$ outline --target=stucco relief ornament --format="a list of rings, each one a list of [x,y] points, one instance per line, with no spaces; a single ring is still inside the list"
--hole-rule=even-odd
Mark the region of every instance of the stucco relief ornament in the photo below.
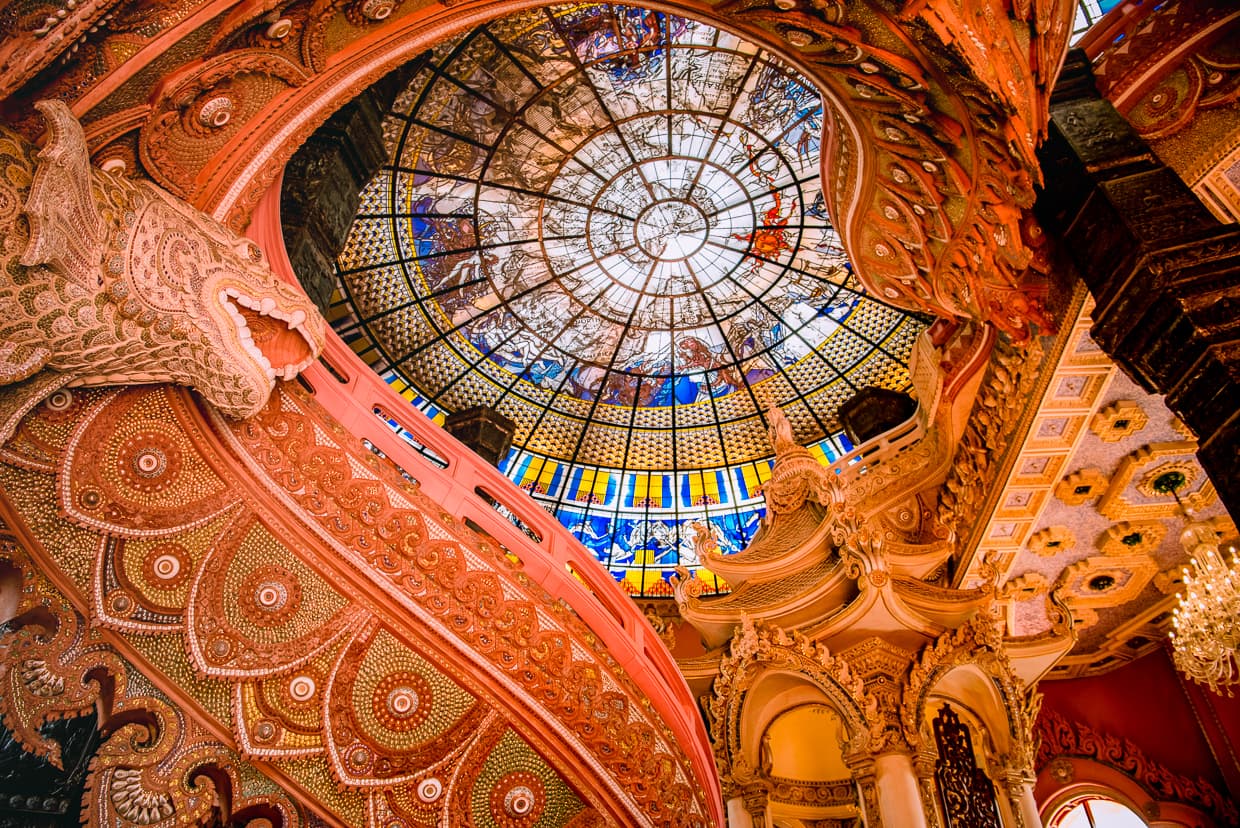
[[[278,379],[291,379],[318,357],[324,338],[322,319],[304,293],[273,275],[258,247],[148,182],[132,180],[91,168],[83,130],[63,101],[42,101],[36,104],[50,128],[45,147],[39,152],[14,133],[0,128],[0,444],[8,440],[20,418],[59,388],[168,382],[191,386],[233,419],[251,416],[263,407]]]
[[[763,495],[771,516],[793,512],[809,502],[829,509],[842,502],[842,496],[830,473],[803,447],[795,441],[791,425],[780,408],[772,404],[767,413],[769,438],[776,455],[771,478],[763,485]]]
[[[703,521],[697,521],[691,527],[694,533],[693,544],[699,561],[705,561],[708,555],[719,553],[718,541],[712,525]]]
[[[926,721],[925,706],[931,690],[938,679],[952,669],[964,665],[973,665],[990,677],[1002,701],[1013,743],[1011,753],[1002,759],[1008,769],[1024,773],[1033,769],[1036,747],[1032,734],[1033,724],[1040,710],[1041,695],[1026,686],[1013,669],[1006,650],[999,616],[985,608],[957,629],[945,632],[935,641],[926,645],[910,668],[902,696],[900,714],[906,737],[914,745],[920,738],[919,723]]]
[[[882,720],[877,699],[866,690],[864,680],[845,659],[832,654],[823,643],[813,641],[798,631],[789,632],[779,627],[756,624],[749,615],[743,615],[729,646],[729,654],[722,660],[712,693],[703,700],[720,775],[732,785],[745,785],[758,780],[761,775],[760,756],[748,757],[741,746],[741,718],[749,691],[766,670],[798,673],[823,690],[844,720],[849,736],[846,750],[849,755],[860,755],[875,749],[875,739],[881,739]]]

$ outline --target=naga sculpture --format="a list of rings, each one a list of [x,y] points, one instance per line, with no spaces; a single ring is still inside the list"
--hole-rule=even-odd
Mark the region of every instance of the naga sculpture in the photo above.
[[[324,337],[322,318],[301,290],[274,277],[257,246],[151,184],[92,168],[82,127],[61,100],[36,103],[50,130],[41,152],[15,134],[0,127],[0,444],[8,440],[21,417],[58,388],[167,382],[192,386],[226,415],[236,418],[252,416],[265,404],[278,379],[291,379],[318,356]]]

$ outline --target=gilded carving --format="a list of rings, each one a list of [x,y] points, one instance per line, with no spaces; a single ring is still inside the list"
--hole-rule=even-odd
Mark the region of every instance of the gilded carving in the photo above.
[[[196,194],[195,158],[216,151],[254,115],[268,98],[284,89],[302,84],[310,77],[305,66],[279,52],[259,48],[233,50],[207,59],[194,66],[161,89],[139,136],[139,159],[158,184],[177,196],[191,200]]]
[[[0,401],[0,444],[10,438],[20,418],[58,387],[173,382],[191,385],[231,417],[251,416],[262,406],[278,379],[290,379],[316,357],[323,343],[323,321],[301,291],[274,278],[258,248],[148,183],[132,181],[90,168],[82,129],[62,102],[46,101],[38,105],[51,128],[48,143],[38,154],[14,133],[0,131],[0,231],[5,272],[0,289]]]
[[[1055,486],[1054,493],[1059,500],[1070,506],[1078,506],[1103,495],[1107,491],[1108,481],[1106,477],[1100,470],[1093,468],[1086,468],[1075,471],[1068,475]]]
[[[61,767],[60,746],[40,733],[39,728],[49,720],[83,715],[94,709],[106,685],[108,693],[124,695],[126,672],[110,648],[103,644],[97,634],[84,625],[68,603],[57,595],[44,593],[37,604],[44,612],[30,615],[15,630],[0,637],[0,715],[16,741],[27,751],[45,758],[56,767]],[[13,561],[17,550],[11,546],[3,552]]]
[[[1033,552],[1043,557],[1055,557],[1075,546],[1076,540],[1070,529],[1065,526],[1050,526],[1031,535],[1028,542],[1028,549]]]
[[[977,666],[992,678],[1004,704],[1013,752],[1008,758],[1009,767],[1021,769],[1032,768],[1035,748],[1031,738],[1032,726],[1041,705],[1041,695],[1027,689],[1012,668],[1004,647],[998,619],[983,610],[957,629],[946,632],[935,641],[925,646],[911,668],[903,692],[900,714],[907,740],[916,746],[921,740],[920,724],[926,720],[926,701],[938,678],[953,668],[967,664]]]
[[[1161,521],[1147,520],[1145,521],[1122,521],[1110,527],[1098,539],[1098,547],[1105,555],[1122,556],[1144,553],[1148,554],[1160,546],[1167,531],[1167,525]]]
[[[1009,579],[1003,583],[997,592],[998,597],[1020,601],[1027,600],[1046,594],[1050,587],[1050,583],[1045,576],[1036,571],[1030,571]]]
[[[1203,508],[1215,502],[1218,496],[1213,484],[1201,474],[1200,466],[1192,457],[1198,446],[1194,441],[1155,442],[1144,446],[1124,457],[1119,464],[1096,508],[1099,513],[1114,520],[1128,520],[1171,517],[1180,514],[1181,504],[1191,510]],[[1176,488],[1180,503],[1168,492],[1164,493],[1155,489],[1155,482],[1163,475],[1182,474],[1184,482]],[[1129,494],[1138,495],[1129,500]]]
[[[240,760],[176,706],[154,697],[131,697],[117,703],[111,715],[118,723],[101,746],[92,764],[82,811],[88,826],[126,828],[141,826],[198,826],[210,819],[219,802],[230,821],[265,816],[273,825],[290,826],[300,823],[300,815],[294,805],[282,794],[247,798],[236,766]]]
[[[1138,403],[1128,400],[1117,400],[1099,410],[1090,420],[1090,430],[1101,440],[1108,443],[1120,441],[1138,432],[1148,424],[1148,416]]]
[[[1001,458],[1011,443],[1018,416],[1034,387],[1044,352],[1039,340],[1035,339],[1022,345],[1011,345],[1001,341],[996,344],[989,367],[978,392],[972,415],[956,449],[952,467],[939,494],[938,517],[943,526],[959,535],[977,524],[986,496],[997,480]]]
[[[771,477],[762,487],[763,496],[771,516],[793,513],[809,501],[826,508],[838,505],[843,499],[834,477],[801,446],[794,440],[791,426],[781,409],[773,405],[768,410],[769,438],[776,455]]]
[[[890,736],[883,731],[877,700],[867,692],[864,681],[843,658],[832,655],[823,644],[813,642],[800,633],[790,634],[782,629],[757,625],[746,616],[732,640],[728,656],[723,659],[711,695],[704,701],[720,774],[736,785],[750,784],[760,773],[740,746],[741,728],[740,718],[746,694],[763,671],[769,669],[791,669],[815,683],[830,697],[845,723],[848,736],[846,754],[858,754],[880,749]]]
[[[1115,606],[1133,599],[1141,592],[1158,571],[1158,563],[1145,554],[1132,554],[1124,556],[1112,556],[1092,557],[1075,562],[1064,569],[1058,579],[1058,592],[1069,605],[1084,607],[1102,607]]]
[[[237,769],[241,760],[177,707],[163,699],[134,692],[130,668],[96,630],[88,627],[68,602],[33,569],[23,550],[10,540],[0,544],[0,557],[21,570],[25,611],[10,621],[11,629],[0,637],[0,713],[19,744],[60,768],[60,746],[39,733],[40,725],[53,718],[72,717],[98,710],[106,737],[92,760],[83,801],[83,824],[91,828],[145,826],[176,828],[203,825],[220,806],[227,818],[243,822],[260,814],[277,826],[301,825],[301,813],[285,795],[275,792],[258,796],[246,794]]]

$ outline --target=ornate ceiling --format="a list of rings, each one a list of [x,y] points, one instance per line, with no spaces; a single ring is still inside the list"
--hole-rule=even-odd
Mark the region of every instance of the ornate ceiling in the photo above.
[[[847,448],[835,411],[862,387],[908,388],[908,352],[924,324],[904,311],[870,297],[854,275],[826,212],[820,179],[821,101],[811,82],[761,48],[726,32],[682,18],[625,6],[552,6],[498,20],[437,46],[397,102],[387,124],[390,161],[367,189],[338,266],[341,298],[329,313],[335,330],[429,415],[487,404],[516,422],[515,449],[503,463],[510,476],[556,513],[614,571],[638,590],[657,591],[676,564],[696,565],[686,521],[709,520],[732,550],[751,539],[770,460],[764,409],[782,405],[801,442],[816,444],[821,460],[833,460]]]
[[[678,5],[676,15],[577,6],[538,12],[477,2],[77,3],[31,2],[4,3],[0,77],[5,119],[37,138],[30,101],[61,97],[85,120],[95,161],[134,179],[149,178],[238,228],[245,225],[294,150],[334,109],[411,56],[429,53],[390,124],[394,163],[367,193],[334,320],[348,336],[372,335],[391,385],[431,411],[484,400],[511,414],[534,441],[506,465],[511,478],[550,505],[633,592],[659,593],[671,565],[696,561],[679,528],[690,518],[713,522],[725,552],[751,540],[765,465],[761,407],[779,401],[819,460],[844,452],[831,412],[850,388],[877,380],[900,388],[918,311],[990,322],[1008,332],[989,368],[978,416],[1009,425],[1030,413],[1013,471],[999,447],[967,440],[935,516],[977,527],[1007,575],[1016,630],[1037,634],[1044,622],[1028,592],[1055,590],[1067,597],[1084,632],[1068,673],[1105,668],[1148,645],[1164,595],[1159,576],[1178,561],[1169,504],[1148,492],[1149,474],[1170,464],[1190,477],[1189,497],[1215,518],[1206,485],[1185,466],[1186,435],[1099,360],[1078,323],[1043,367],[1047,317],[1037,228],[1024,216],[1070,4],[750,2]],[[440,807],[479,824],[505,824],[508,806],[540,806],[551,824],[710,819],[683,751],[701,746],[665,727],[582,618],[541,587],[547,567],[565,577],[562,558],[510,555],[429,500],[364,435],[372,410],[352,411],[345,427],[292,385],[284,385],[254,423],[228,424],[181,390],[75,391],[29,416],[2,464],[13,567],[51,573],[31,589],[63,621],[65,653],[119,653],[129,683],[118,712],[144,705],[156,719],[180,704],[185,723],[165,730],[195,751],[238,751],[238,791],[277,798],[246,757],[257,757],[268,776],[347,825],[380,824],[391,808],[432,822]],[[399,763],[421,751],[454,774],[439,791],[364,752],[375,747]],[[607,747],[628,738],[657,741],[662,759],[648,767],[621,763]],[[537,699],[573,674],[590,704],[556,711]],[[473,717],[477,727],[454,740],[450,713],[420,719],[424,704]],[[625,625],[633,608],[599,589],[598,610]],[[389,535],[409,529],[437,541],[409,555]],[[560,662],[530,665],[536,645],[526,637],[553,643]],[[749,40],[689,20],[695,15],[726,21]],[[1212,49],[1192,58],[1197,69],[1232,58]],[[315,365],[306,384],[336,382]],[[589,736],[605,717],[608,740]],[[1126,554],[1148,541],[1143,562]]]
[[[6,117],[33,139],[40,133],[28,103],[41,97],[65,98],[83,119],[96,163],[155,182],[240,229],[291,155],[334,110],[411,57],[436,50],[409,100],[399,163],[423,164],[391,179],[405,199],[372,191],[371,216],[406,216],[390,266],[414,249],[442,253],[407,279],[388,271],[375,296],[354,295],[360,320],[401,302],[426,328],[384,345],[402,391],[432,402],[496,401],[538,442],[508,468],[513,479],[549,504],[635,592],[656,588],[675,562],[695,562],[679,528],[687,517],[709,519],[731,549],[751,538],[765,462],[759,409],[782,401],[801,439],[826,459],[842,453],[832,414],[854,385],[904,386],[903,362],[917,325],[897,309],[989,320],[1019,338],[1049,324],[1039,234],[1018,208],[1032,203],[1036,145],[1047,123],[1044,104],[1070,30],[1071,5],[995,7],[982,15],[941,4],[914,4],[898,13],[863,4],[774,2],[684,3],[668,16],[563,9],[497,21],[527,6],[361,0],[279,4],[145,3],[7,4],[1,10],[15,35],[4,42],[0,75]],[[669,175],[666,191],[647,190],[624,207],[625,169],[642,182]],[[528,206],[550,246],[513,245]],[[462,163],[487,171],[481,188],[446,187]],[[464,286],[438,283],[457,264],[489,269]],[[455,223],[466,201],[498,221],[471,229]],[[665,150],[643,149],[641,137],[682,130],[686,140]],[[744,39],[687,20],[723,20]],[[615,238],[606,217],[642,230]],[[504,170],[505,145],[529,168]],[[625,136],[621,153],[607,152],[607,135]],[[576,279],[591,307],[565,293]],[[492,75],[476,67],[487,54],[495,55]],[[482,251],[469,262],[455,262],[473,244]],[[419,214],[428,195],[441,215]]]
[[[990,511],[973,526],[970,541],[976,551],[961,577],[963,584],[981,583],[985,561],[995,565],[1001,574],[1001,593],[1009,603],[1009,622],[1016,636],[1038,636],[1052,627],[1047,596],[1053,594],[1072,614],[1078,641],[1052,672],[1053,678],[1101,672],[1127,662],[1162,644],[1168,627],[1182,568],[1189,559],[1179,539],[1186,523],[1174,497],[1155,488],[1157,478],[1173,472],[1185,476],[1177,495],[1194,517],[1208,521],[1223,538],[1235,538],[1236,528],[1195,458],[1196,440],[1157,397],[1141,390],[1089,339],[1091,301],[1086,298],[1074,323],[1046,355],[1039,384],[1031,389],[1033,402],[1015,420],[1024,435],[1004,460],[1005,471],[988,502]]]

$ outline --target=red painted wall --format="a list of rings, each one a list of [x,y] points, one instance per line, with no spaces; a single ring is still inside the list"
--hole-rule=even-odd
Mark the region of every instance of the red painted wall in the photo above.
[[[1200,775],[1220,790],[1240,799],[1240,768],[1236,755],[1240,737],[1240,701],[1184,687],[1165,650],[1159,650],[1126,666],[1097,677],[1042,682],[1039,687],[1044,696],[1044,707],[1101,732],[1130,740],[1151,759],[1180,774],[1194,778]]]

